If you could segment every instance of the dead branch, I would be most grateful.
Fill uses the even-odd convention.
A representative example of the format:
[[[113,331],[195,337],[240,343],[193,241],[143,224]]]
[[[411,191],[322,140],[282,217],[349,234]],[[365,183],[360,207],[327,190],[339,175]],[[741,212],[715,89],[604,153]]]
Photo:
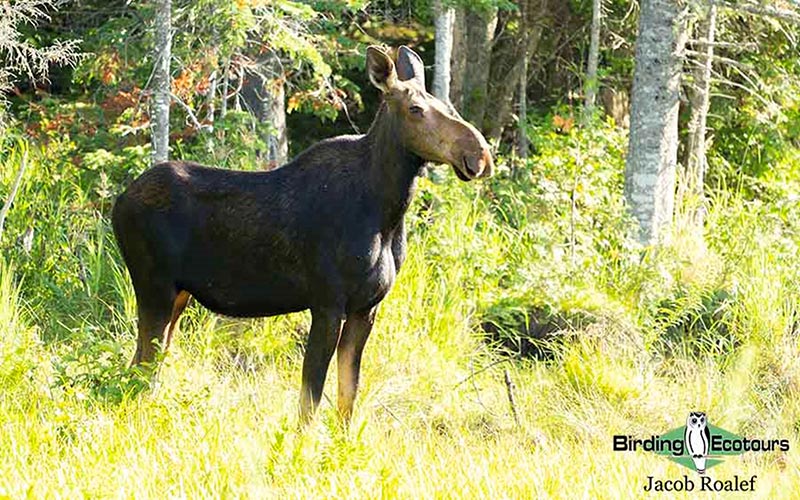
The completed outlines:
[[[510,376],[508,369],[504,369],[504,379],[507,391],[507,394],[511,410],[516,426],[519,427],[520,423],[514,396],[515,386]]]
[[[21,163],[10,192],[0,212],[0,242],[2,238],[5,220],[18,192],[24,174],[27,168],[27,161],[28,155],[27,148],[23,148]]]
[[[199,121],[190,106],[181,100],[178,96],[173,93],[170,93],[171,98],[184,109],[193,125],[198,131],[212,131],[213,127],[209,125],[203,126]]]
[[[510,358],[501,358],[478,370],[473,372],[468,376],[462,380],[457,383],[453,388],[457,388],[463,384],[469,381],[474,377],[483,372],[488,370],[493,367],[499,364],[510,361]]]
[[[758,49],[758,45],[754,43],[750,42],[735,43],[729,42],[722,42],[718,41],[710,42],[706,40],[695,39],[691,39],[686,42],[690,45],[696,45],[704,47],[710,46],[716,48],[723,48],[736,51],[739,50],[754,50]]]
[[[741,63],[735,60],[714,54],[711,58],[716,62],[723,63],[727,65],[734,66],[740,69],[750,71],[754,68],[746,64]],[[707,57],[707,54],[692,50],[685,50],[685,54],[697,57]]]
[[[712,0],[711,4],[727,9],[741,11],[756,15],[771,17],[800,24],[800,12],[786,9],[781,9],[776,7],[751,3],[735,3],[731,1],[721,0]]]

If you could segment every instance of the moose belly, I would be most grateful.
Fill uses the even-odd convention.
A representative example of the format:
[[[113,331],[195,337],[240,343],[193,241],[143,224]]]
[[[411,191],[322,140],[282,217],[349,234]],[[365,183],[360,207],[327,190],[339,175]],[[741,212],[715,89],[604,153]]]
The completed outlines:
[[[272,316],[305,310],[311,305],[302,281],[297,274],[264,269],[251,269],[243,270],[232,267],[209,270],[202,275],[187,275],[179,282],[179,287],[186,290],[205,307],[220,314],[237,317],[257,317]]]

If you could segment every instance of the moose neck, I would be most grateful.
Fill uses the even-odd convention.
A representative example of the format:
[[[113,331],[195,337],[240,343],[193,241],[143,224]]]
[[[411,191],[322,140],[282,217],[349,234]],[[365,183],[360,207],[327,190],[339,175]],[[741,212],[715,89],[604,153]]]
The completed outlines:
[[[402,220],[413,196],[416,178],[419,174],[424,161],[406,148],[401,141],[402,134],[401,125],[384,101],[366,137],[370,147],[370,175],[372,184],[382,203],[383,229],[388,230],[394,229]]]

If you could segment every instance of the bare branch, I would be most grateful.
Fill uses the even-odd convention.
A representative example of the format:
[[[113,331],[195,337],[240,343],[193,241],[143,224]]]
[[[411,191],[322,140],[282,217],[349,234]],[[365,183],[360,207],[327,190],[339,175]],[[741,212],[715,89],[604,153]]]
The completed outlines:
[[[704,47],[710,46],[717,48],[723,48],[736,51],[737,50],[755,50],[759,47],[757,44],[750,42],[744,42],[738,43],[714,41],[716,42],[709,42],[705,40],[692,39],[688,41],[688,45],[696,45]]]
[[[190,120],[195,128],[200,131],[212,131],[213,127],[209,125],[203,126],[199,121],[190,106],[183,101],[176,95],[174,93],[170,93],[170,97],[171,97],[173,101],[180,105],[182,109],[184,109],[187,114],[187,116]]]
[[[725,8],[745,12],[756,15],[771,17],[800,24],[800,12],[792,10],[779,8],[771,6],[752,3],[735,3],[731,1],[723,0],[712,0],[710,4]]]
[[[508,369],[504,369],[504,379],[507,391],[507,395],[514,420],[517,427],[519,427],[520,423],[514,395],[515,386],[510,376]]]
[[[752,67],[746,64],[741,63],[735,60],[714,54],[712,57],[715,61],[736,67],[743,70],[752,71],[753,69]],[[702,57],[706,55],[703,53],[691,50],[686,50],[685,53],[696,57]]]

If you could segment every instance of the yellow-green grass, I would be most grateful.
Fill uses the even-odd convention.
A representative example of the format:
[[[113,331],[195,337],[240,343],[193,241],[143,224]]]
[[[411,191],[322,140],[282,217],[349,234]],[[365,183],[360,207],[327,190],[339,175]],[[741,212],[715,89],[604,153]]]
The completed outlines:
[[[679,224],[671,242],[658,250],[628,252],[615,246],[606,207],[579,206],[575,258],[571,260],[565,210],[548,217],[536,211],[570,201],[556,188],[542,194],[501,179],[496,192],[509,188],[500,216],[483,186],[424,183],[409,216],[411,232],[408,259],[381,310],[364,356],[362,385],[350,431],[340,429],[335,413],[335,360],[316,421],[300,433],[296,416],[303,340],[310,321],[306,313],[261,320],[231,320],[212,315],[197,305],[190,307],[153,388],[141,391],[141,379],[124,368],[135,343],[135,300],[103,215],[111,200],[94,203],[90,181],[54,181],[55,166],[35,164],[13,210],[4,250],[15,256],[15,265],[0,264],[0,498],[640,498],[649,478],[698,480],[696,473],[652,453],[612,451],[614,434],[645,438],[683,425],[689,410],[706,411],[712,424],[746,437],[789,439],[790,452],[751,453],[729,458],[707,472],[715,480],[758,476],[755,493],[734,493],[741,498],[795,498],[799,490],[800,364],[798,341],[800,266],[791,222],[776,220],[771,209],[722,194],[712,202],[703,243]],[[553,342],[553,359],[536,361],[506,357],[484,340],[480,327],[489,306],[509,296],[520,309],[540,300],[562,311],[581,310],[595,319],[577,328],[565,343]],[[38,237],[30,255],[14,247],[14,238],[35,220]],[[517,423],[513,417],[504,372],[513,382]],[[707,298],[719,290],[726,292],[719,304]],[[698,491],[669,496],[698,498]],[[731,494],[701,493],[711,499]]]
[[[790,453],[747,454],[731,458],[708,472],[715,479],[758,476],[755,495],[739,494],[748,498],[793,498],[800,489],[800,470],[795,437],[800,405],[797,396],[797,345],[750,340],[723,364],[713,358],[660,360],[648,355],[627,325],[611,322],[594,324],[553,363],[497,361],[476,336],[465,297],[456,292],[449,305],[435,302],[447,293],[428,281],[433,273],[421,247],[413,245],[407,269],[383,306],[365,354],[363,382],[352,427],[348,433],[339,429],[332,404],[326,396],[316,421],[304,433],[297,430],[296,406],[301,356],[294,343],[309,320],[304,314],[277,320],[238,321],[219,319],[196,310],[163,365],[156,388],[112,404],[92,397],[84,387],[53,384],[53,348],[38,342],[38,331],[23,324],[8,270],[3,273],[0,414],[0,494],[13,498],[630,498],[642,496],[648,476],[675,480],[694,473],[653,454],[612,452],[612,435],[625,433],[644,438],[682,425],[688,410],[704,409],[714,424],[745,435],[792,438]],[[789,386],[766,407],[760,399],[763,381],[783,378]],[[512,417],[502,371],[507,370],[514,383],[519,425]],[[333,369],[325,393],[333,397],[336,377]]]

